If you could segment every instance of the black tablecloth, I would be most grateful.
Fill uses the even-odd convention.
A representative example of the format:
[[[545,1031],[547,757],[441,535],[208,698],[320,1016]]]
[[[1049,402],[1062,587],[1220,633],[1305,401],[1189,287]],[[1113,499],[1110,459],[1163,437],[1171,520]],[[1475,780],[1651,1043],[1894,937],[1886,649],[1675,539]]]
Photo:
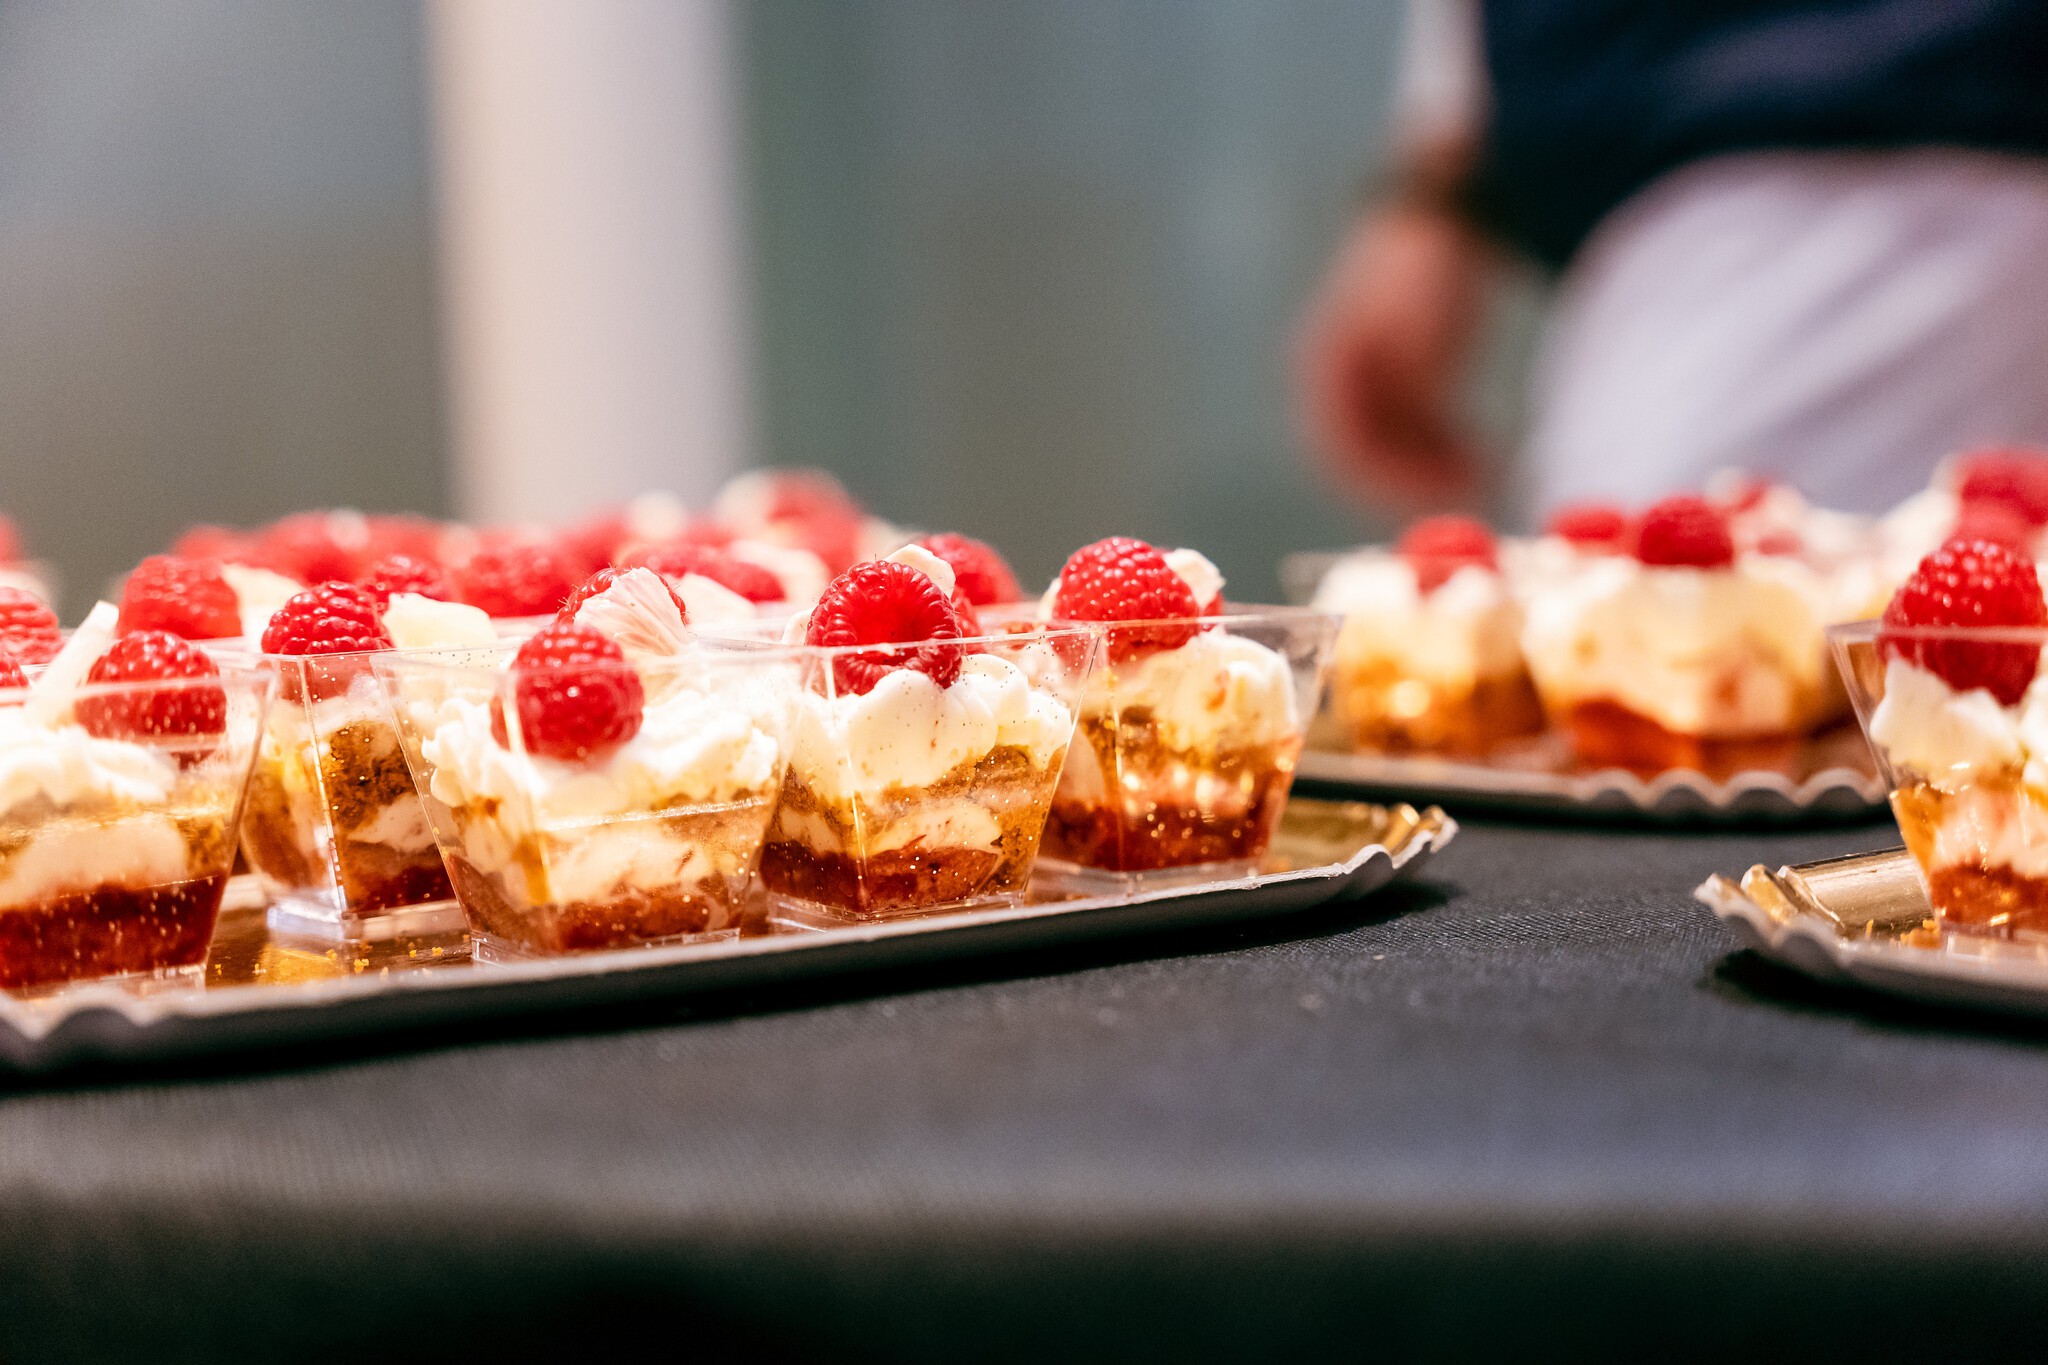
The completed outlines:
[[[1665,834],[1471,822],[1418,885],[1274,925],[742,999],[545,1028],[164,1075],[0,1084],[0,1360],[87,1354],[319,1358],[551,1358],[649,1338],[664,1357],[723,1352],[753,1360],[1286,1356],[1316,1346],[1352,1356],[1700,1358],[1856,1351],[1863,1359],[2048,1353],[2048,1032],[1821,988],[1742,953],[1688,892],[1705,874],[1895,843],[1889,825],[1813,834]]]

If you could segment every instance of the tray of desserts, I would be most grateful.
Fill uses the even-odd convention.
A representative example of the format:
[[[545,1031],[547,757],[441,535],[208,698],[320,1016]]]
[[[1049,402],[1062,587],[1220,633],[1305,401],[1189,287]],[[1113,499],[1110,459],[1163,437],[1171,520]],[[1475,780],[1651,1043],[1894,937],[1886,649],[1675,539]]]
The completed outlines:
[[[1369,797],[1393,791],[1464,806],[1688,822],[1861,818],[1881,808],[1885,794],[1828,650],[1827,627],[1874,613],[1919,531],[1809,506],[1792,490],[1751,480],[1719,483],[1705,495],[1675,495],[1630,516],[1617,507],[1582,505],[1562,509],[1539,537],[1501,537],[1470,517],[1432,517],[1412,525],[1394,547],[1293,558],[1282,571],[1294,596],[1342,617],[1326,702],[1301,773],[1320,791]]]
[[[1948,928],[1936,914],[1912,857],[1904,847],[1771,870],[1758,864],[1736,880],[1716,873],[1694,893],[1747,947],[1780,964],[1824,982],[1855,985],[1926,1003],[2048,1016],[2048,939],[2030,935],[1979,934]]]
[[[237,878],[230,889],[199,976],[182,981],[102,981],[41,995],[0,995],[0,1062],[19,1071],[46,1072],[93,1061],[137,1063],[208,1054],[291,1047],[484,1022],[799,983],[807,980],[1283,915],[1337,899],[1362,896],[1422,867],[1454,834],[1457,826],[1440,811],[1299,799],[1290,802],[1256,870],[1213,880],[1180,880],[1100,895],[1071,885],[1036,885],[1017,902],[860,923],[804,924],[776,915],[758,893],[748,902],[734,933],[698,941],[498,962],[479,961],[459,920],[367,941],[337,942],[276,932],[264,891],[253,877]]]

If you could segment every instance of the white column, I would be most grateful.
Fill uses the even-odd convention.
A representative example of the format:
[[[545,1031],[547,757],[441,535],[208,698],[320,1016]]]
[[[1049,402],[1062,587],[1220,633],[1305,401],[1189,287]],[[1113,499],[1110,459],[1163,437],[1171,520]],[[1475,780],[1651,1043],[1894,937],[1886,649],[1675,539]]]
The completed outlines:
[[[456,498],[461,515],[485,522],[557,520],[655,488],[670,488],[698,506],[725,476],[748,463],[748,342],[740,177],[737,56],[729,0],[431,0],[430,35],[438,148],[443,283]]]

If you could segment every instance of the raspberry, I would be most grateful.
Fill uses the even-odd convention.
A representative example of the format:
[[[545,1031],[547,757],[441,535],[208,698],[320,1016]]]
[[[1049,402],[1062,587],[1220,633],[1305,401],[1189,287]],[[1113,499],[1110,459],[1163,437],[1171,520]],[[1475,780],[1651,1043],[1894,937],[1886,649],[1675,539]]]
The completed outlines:
[[[380,560],[369,569],[361,585],[371,597],[380,613],[389,605],[390,598],[396,593],[411,593],[442,601],[452,600],[454,595],[448,576],[435,564],[402,554],[395,554]]]
[[[0,586],[0,643],[19,664],[38,665],[47,663],[57,654],[62,644],[60,625],[54,610],[34,594],[16,587]]]
[[[26,676],[19,661],[5,646],[0,646],[0,690],[20,689],[27,686]]]
[[[130,573],[123,587],[116,631],[122,634],[146,630],[166,631],[191,640],[222,639],[241,635],[242,631],[238,598],[215,560],[182,558],[173,554],[147,557]]]
[[[527,752],[564,761],[581,761],[632,739],[643,720],[644,692],[640,678],[627,664],[619,646],[595,629],[565,621],[550,622],[521,646],[513,658],[511,685]],[[511,748],[501,698],[492,699],[492,734],[501,747]]]
[[[555,547],[558,556],[572,572],[587,576],[615,563],[618,552],[630,535],[629,519],[621,509],[603,511],[556,534]]]
[[[1628,518],[1619,506],[1601,502],[1581,502],[1563,505],[1553,512],[1545,526],[1546,534],[1558,536],[1586,550],[1622,552],[1627,544],[1629,532]]]
[[[391,648],[391,641],[382,624],[375,599],[368,590],[349,582],[329,581],[292,597],[273,615],[260,640],[263,653],[297,656],[375,651]]]
[[[926,673],[939,687],[949,687],[958,676],[962,658],[961,623],[950,601],[927,574],[893,561],[870,561],[853,566],[830,583],[810,613],[806,643],[829,648],[859,645],[900,645],[905,647],[856,651],[834,658],[834,680],[841,693],[866,694],[890,671],[906,667]]]
[[[1996,542],[1952,539],[1922,561],[1886,607],[1879,643],[1882,655],[1906,659],[1940,676],[1958,692],[1983,687],[2005,706],[2018,702],[2033,679],[2041,652],[2040,642],[1929,638],[1911,633],[1914,628],[1993,627],[2038,628],[2048,624],[2048,609],[2032,559]]]
[[[633,563],[650,569],[667,579],[676,580],[691,572],[710,579],[754,603],[771,603],[783,601],[786,595],[780,580],[766,568],[739,560],[721,550],[700,544],[677,541],[643,550],[628,557]]]
[[[20,561],[23,556],[22,544],[16,527],[11,518],[0,513],[0,563],[12,564]]]
[[[957,590],[975,607],[1015,602],[1022,598],[1022,592],[1012,571],[1001,555],[987,543],[954,533],[935,533],[913,542],[946,562],[954,570]]]
[[[1979,451],[1964,458],[1958,468],[1957,495],[1962,504],[1993,502],[2011,510],[2033,527],[2048,525],[2048,452],[2018,448]]]
[[[1123,663],[1150,651],[1177,648],[1191,640],[1198,629],[1192,621],[1202,611],[1191,590],[1155,547],[1134,538],[1117,536],[1103,539],[1073,552],[1061,570],[1052,613],[1060,620],[1075,622],[1157,621],[1163,624],[1111,633],[1110,658]]]
[[[481,609],[494,618],[551,615],[557,612],[576,586],[558,556],[545,546],[530,544],[506,544],[479,549],[455,574],[455,587],[462,600]]]
[[[1991,541],[2025,553],[2037,537],[2038,530],[2017,510],[2006,503],[1991,501],[1964,502],[1959,508],[1956,522],[1949,539]]]
[[[1428,592],[1443,584],[1461,568],[1473,566],[1497,569],[1496,541],[1490,530],[1475,518],[1458,515],[1442,515],[1425,518],[1412,524],[1397,543],[1396,549],[1415,571],[1421,591]]]
[[[284,517],[257,534],[254,556],[259,565],[306,583],[354,580],[360,571],[359,547],[343,543],[337,518],[330,512],[303,512]]]
[[[1634,556],[1648,566],[1711,568],[1726,567],[1734,562],[1734,545],[1725,514],[1697,495],[1675,495],[1657,503],[1644,513],[1635,530]]]
[[[559,621],[572,621],[579,610],[589,599],[607,591],[628,568],[605,567],[596,571],[570,594],[557,613]],[[669,587],[669,593],[686,625],[688,621],[687,606],[663,575],[664,585]],[[655,569],[656,575],[661,575],[661,570]]]
[[[444,527],[431,519],[408,514],[379,514],[366,517],[364,524],[365,542],[358,558],[363,562],[371,564],[399,556],[434,565],[440,564]]]
[[[76,700],[74,711],[80,723],[90,734],[107,739],[219,736],[226,728],[226,696],[220,685],[192,684],[182,680],[219,678],[218,667],[203,651],[169,631],[145,630],[121,636],[87,671],[88,690]],[[214,745],[179,745],[181,762],[192,763],[212,752]],[[91,685],[111,685],[108,692],[92,692]],[[178,684],[154,688],[139,685],[151,682]],[[134,686],[111,688],[120,683]]]
[[[1769,556],[1796,556],[1802,554],[1805,548],[1803,539],[1796,531],[1788,529],[1767,530],[1756,538],[1753,548],[1758,554]]]
[[[185,531],[172,546],[170,554],[175,557],[190,560],[211,560],[234,563],[253,563],[257,558],[254,552],[254,538],[246,532],[211,524],[200,524]]]

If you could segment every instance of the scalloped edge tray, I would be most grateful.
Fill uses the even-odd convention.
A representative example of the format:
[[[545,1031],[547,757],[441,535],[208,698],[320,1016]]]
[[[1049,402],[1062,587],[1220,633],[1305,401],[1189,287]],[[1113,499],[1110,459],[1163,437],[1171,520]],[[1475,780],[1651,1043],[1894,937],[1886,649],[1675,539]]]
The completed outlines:
[[[1268,858],[1270,870],[1224,881],[1172,885],[1133,894],[1063,899],[881,922],[504,964],[471,964],[461,934],[446,949],[396,943],[372,949],[292,948],[301,968],[333,973],[317,979],[215,985],[86,983],[40,997],[0,996],[0,1069],[46,1073],[89,1062],[143,1062],[411,1031],[464,1022],[535,1015],[810,979],[1280,915],[1371,892],[1418,868],[1454,837],[1458,825],[1441,810],[1298,798],[1290,802]],[[224,911],[207,969],[219,977],[224,956],[255,960],[270,943],[259,906]]]

